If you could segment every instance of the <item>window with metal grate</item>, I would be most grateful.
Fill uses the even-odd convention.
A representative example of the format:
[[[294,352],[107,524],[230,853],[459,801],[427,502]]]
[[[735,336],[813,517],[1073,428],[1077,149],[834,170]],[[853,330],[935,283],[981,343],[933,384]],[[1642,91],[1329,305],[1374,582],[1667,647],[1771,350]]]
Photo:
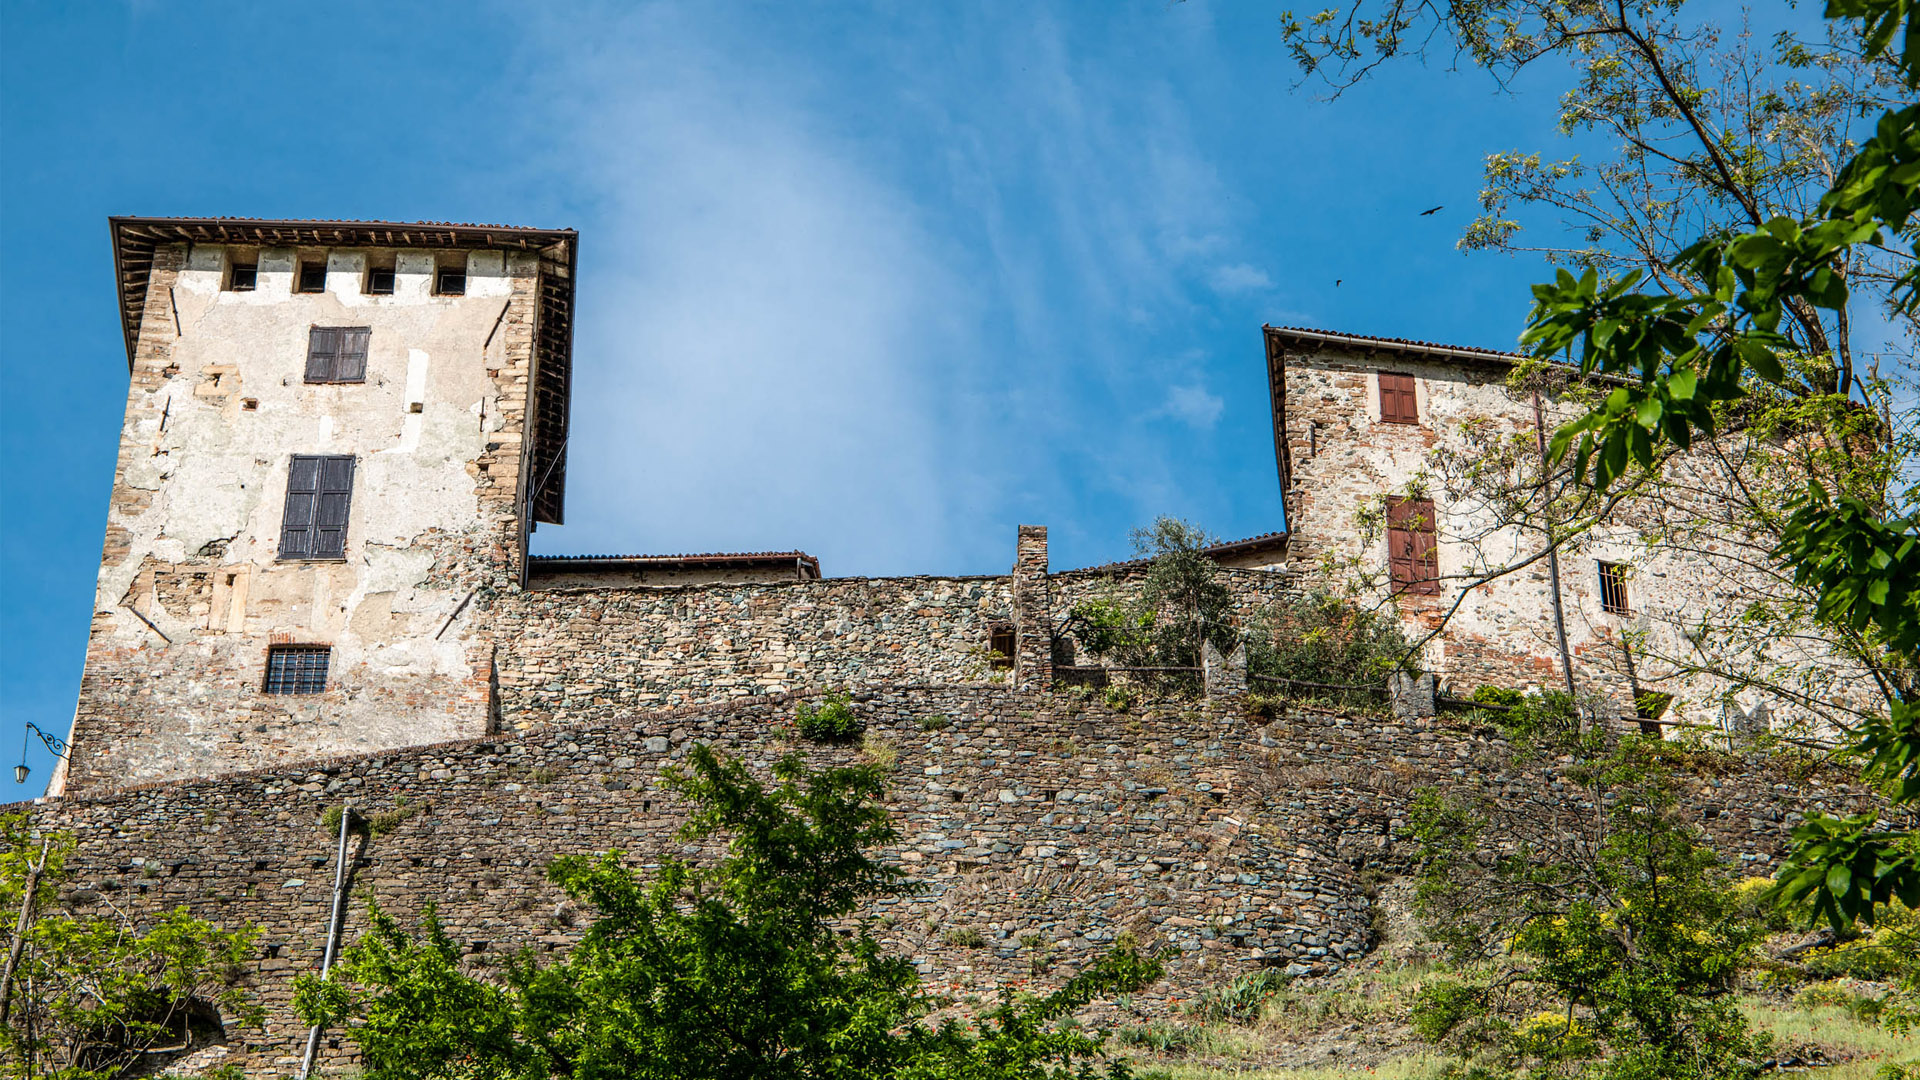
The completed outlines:
[[[1606,613],[1620,615],[1631,615],[1631,608],[1627,586],[1627,567],[1622,564],[1598,561],[1598,570],[1602,607]]]
[[[319,645],[276,645],[270,647],[263,691],[269,694],[316,694],[325,690],[331,647]]]

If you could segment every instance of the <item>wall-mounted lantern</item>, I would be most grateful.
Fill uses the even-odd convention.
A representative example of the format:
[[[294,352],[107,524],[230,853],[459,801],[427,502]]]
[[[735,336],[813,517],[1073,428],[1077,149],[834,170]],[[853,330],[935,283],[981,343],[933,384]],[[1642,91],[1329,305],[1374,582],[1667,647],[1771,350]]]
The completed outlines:
[[[17,784],[24,784],[31,772],[26,762],[28,745],[27,736],[37,736],[56,758],[66,757],[69,747],[65,740],[43,731],[31,722],[27,722],[23,736],[22,758],[20,763],[13,768]]]

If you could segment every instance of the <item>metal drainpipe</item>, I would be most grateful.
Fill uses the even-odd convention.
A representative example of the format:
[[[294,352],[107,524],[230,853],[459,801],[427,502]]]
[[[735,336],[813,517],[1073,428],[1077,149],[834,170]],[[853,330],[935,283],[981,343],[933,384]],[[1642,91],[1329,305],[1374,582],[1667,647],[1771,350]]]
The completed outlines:
[[[1576,696],[1574,680],[1564,623],[1557,546],[1550,518],[1545,526],[1548,542],[1548,556],[1553,610],[1557,639],[1568,696],[1571,700]],[[1542,491],[1545,496],[1548,466],[1542,406],[1539,393],[1536,388],[1532,393],[1532,403],[1535,414],[1537,443],[1542,457]]]
[[[343,802],[342,806],[332,909],[329,922],[321,975],[323,980],[328,977],[335,953],[343,911],[344,887],[348,833],[352,811],[350,802]],[[317,1023],[311,1027],[300,1073],[300,1080],[307,1080],[315,1060],[322,1029]]]

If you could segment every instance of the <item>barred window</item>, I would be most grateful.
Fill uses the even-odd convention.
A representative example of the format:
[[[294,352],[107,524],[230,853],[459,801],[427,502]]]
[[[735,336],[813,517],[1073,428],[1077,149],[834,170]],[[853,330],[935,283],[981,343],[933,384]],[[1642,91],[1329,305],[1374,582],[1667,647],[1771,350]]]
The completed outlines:
[[[1600,592],[1603,610],[1609,614],[1630,615],[1631,609],[1627,587],[1627,567],[1621,564],[1599,561],[1598,566]]]
[[[331,647],[315,645],[276,645],[269,648],[267,669],[263,690],[269,694],[317,694],[325,690]]]

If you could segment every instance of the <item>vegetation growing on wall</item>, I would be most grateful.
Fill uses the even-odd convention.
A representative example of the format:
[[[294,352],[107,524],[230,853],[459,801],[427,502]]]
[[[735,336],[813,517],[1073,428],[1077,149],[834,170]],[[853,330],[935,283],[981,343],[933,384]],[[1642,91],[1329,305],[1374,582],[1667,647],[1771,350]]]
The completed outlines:
[[[0,815],[0,907],[11,930],[25,911],[25,936],[9,935],[4,971],[0,971],[0,1062],[12,1076],[44,1076],[67,1080],[105,1080],[146,1073],[176,1052],[222,1040],[221,1020],[234,1029],[259,1023],[262,1013],[240,980],[257,931],[249,927],[227,932],[175,908],[143,923],[96,897],[94,911],[57,910],[54,897],[71,880],[66,864],[74,839],[66,834],[32,835],[26,814]]]
[[[635,874],[619,852],[563,857],[550,867],[549,878],[598,915],[580,943],[557,964],[522,954],[489,983],[462,969],[460,952],[430,911],[416,933],[375,909],[370,932],[347,952],[332,981],[308,975],[299,981],[295,1005],[310,1022],[346,1028],[362,1050],[369,1080],[469,1077],[525,1078],[896,1077],[906,1080],[1057,1080],[1094,1076],[1103,1040],[1068,1023],[1074,1010],[1096,998],[1137,991],[1159,978],[1160,964],[1127,948],[1109,952],[1045,998],[1002,1001],[967,1020],[926,1021],[941,1002],[923,991],[908,960],[885,953],[867,925],[844,925],[866,902],[915,890],[901,870],[868,854],[899,839],[882,799],[884,768],[870,763],[811,772],[796,754],[776,764],[774,788],[754,781],[743,765],[696,743],[668,782],[694,806],[683,838],[729,837],[726,853],[708,866],[668,857],[654,873]],[[1112,1078],[1129,1075],[1117,1061],[1103,1071]]]

